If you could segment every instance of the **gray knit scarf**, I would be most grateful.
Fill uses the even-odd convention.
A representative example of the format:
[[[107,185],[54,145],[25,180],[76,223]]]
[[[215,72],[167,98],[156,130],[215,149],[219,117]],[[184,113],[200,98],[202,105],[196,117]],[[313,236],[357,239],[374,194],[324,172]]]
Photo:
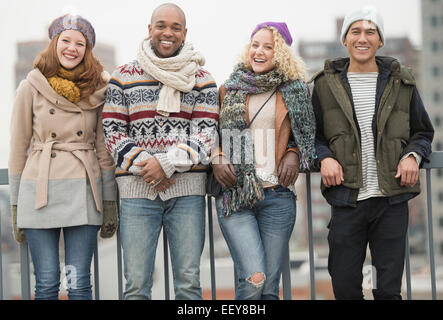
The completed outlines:
[[[257,201],[264,199],[263,187],[256,174],[254,161],[248,161],[254,154],[252,139],[246,119],[246,103],[247,95],[267,92],[278,86],[288,111],[293,135],[300,154],[300,169],[304,171],[309,170],[315,160],[315,119],[308,89],[305,83],[301,80],[289,80],[278,70],[274,69],[265,74],[256,74],[248,69],[241,63],[235,67],[234,71],[224,85],[227,90],[221,109],[219,124],[221,141],[226,142],[223,138],[224,130],[238,130],[242,133],[240,155],[234,155],[234,149],[239,151],[239,146],[234,143],[235,138],[229,142],[229,152],[225,152],[228,156],[235,169],[237,181],[233,186],[223,188],[223,214],[228,216],[244,207],[253,208]]]

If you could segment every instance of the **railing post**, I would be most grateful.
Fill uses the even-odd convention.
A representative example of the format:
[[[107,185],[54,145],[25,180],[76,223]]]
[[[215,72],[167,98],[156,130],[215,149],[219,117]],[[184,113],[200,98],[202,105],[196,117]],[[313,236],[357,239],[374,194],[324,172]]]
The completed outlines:
[[[121,216],[120,211],[121,207],[119,191],[117,187],[117,193],[116,197],[117,201],[117,211],[119,220],[119,224],[116,233],[117,233],[116,238],[117,244],[117,264],[118,292],[118,298],[119,300],[123,300],[123,277],[122,256],[122,249],[120,233],[120,226]]]
[[[313,244],[313,237],[312,214],[312,208],[311,185],[311,177],[310,172],[306,172],[306,183],[307,205],[307,209],[308,231],[309,255],[310,273],[310,282],[311,300],[316,300],[315,277],[314,251]]]
[[[234,267],[234,288],[235,296],[237,291],[238,285],[238,276],[237,271],[235,267],[235,264]]]
[[[411,278],[410,259],[410,255],[409,238],[408,233],[409,235],[409,228],[408,231],[406,235],[406,250],[405,254],[406,258],[405,260],[406,264],[406,278],[407,296],[407,300],[412,300],[411,287]]]
[[[208,217],[208,222],[209,244],[210,263],[211,285],[211,296],[212,300],[216,300],[216,287],[215,266],[214,244],[213,226],[212,205],[212,197],[208,195],[207,199]]]
[[[163,229],[163,235],[164,263],[164,275],[165,281],[164,279],[165,285],[165,300],[170,300],[170,296],[169,279],[169,267],[168,254],[169,256],[168,249],[168,242],[166,232],[164,227]]]
[[[117,231],[117,262],[118,282],[118,298],[119,300],[123,300],[123,276],[122,257],[122,250],[120,234],[120,228],[118,228]]]
[[[1,221],[1,217],[2,213],[0,209],[0,300],[3,300],[3,270],[2,266],[3,262],[3,257],[1,241],[2,237],[1,230],[2,230]]]
[[[29,300],[31,299],[30,286],[30,275],[29,260],[28,245],[27,243],[20,243],[20,262],[21,282],[21,286],[22,300]]]
[[[431,177],[431,169],[427,168],[426,171],[426,177],[427,189],[426,187],[427,194],[428,222],[429,249],[430,268],[431,276],[432,300],[436,300],[436,277],[435,272],[434,249],[433,237],[432,204],[432,200]]]
[[[289,245],[285,251],[285,252],[283,260],[282,269],[282,275],[283,295],[283,299],[286,300],[292,300],[291,276],[290,271]]]
[[[3,255],[1,243],[0,244],[0,300],[3,300],[4,296],[3,295]],[[8,174],[8,170],[6,169],[0,169],[0,185],[8,185],[9,183]],[[2,212],[0,210],[0,239],[2,239],[1,232],[2,229],[1,224],[1,216]],[[9,208],[5,209],[8,210],[8,209]]]
[[[94,252],[94,286],[95,300],[100,300],[100,296],[99,279],[99,268],[98,249],[98,242],[96,237],[96,242]]]

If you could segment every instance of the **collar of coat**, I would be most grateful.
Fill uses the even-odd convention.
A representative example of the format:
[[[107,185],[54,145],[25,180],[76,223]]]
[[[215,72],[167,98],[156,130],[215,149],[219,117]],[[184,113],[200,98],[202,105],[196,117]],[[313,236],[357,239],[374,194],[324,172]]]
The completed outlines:
[[[66,111],[77,112],[79,111],[79,108],[83,110],[92,110],[97,108],[103,105],[105,101],[106,86],[98,90],[92,95],[90,97],[90,105],[87,101],[83,100],[75,104],[69,101],[64,97],[60,95],[53,89],[44,75],[37,69],[33,69],[28,75],[26,79],[37,91],[49,101],[56,106]],[[107,82],[110,77],[108,73],[104,71],[103,76]]]

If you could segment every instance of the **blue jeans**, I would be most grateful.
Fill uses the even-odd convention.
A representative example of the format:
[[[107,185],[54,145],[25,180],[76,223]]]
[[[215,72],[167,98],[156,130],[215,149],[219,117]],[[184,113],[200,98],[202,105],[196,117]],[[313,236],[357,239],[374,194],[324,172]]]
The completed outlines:
[[[163,226],[168,238],[170,251],[173,275],[175,296],[176,300],[202,299],[202,292],[200,284],[200,260],[203,249],[205,236],[205,196],[186,196],[163,201],[158,196],[156,200],[141,199],[122,199],[121,204],[120,230],[123,249],[124,273],[126,280],[124,299],[151,299],[151,293],[155,263],[155,256],[160,232]]]
[[[99,226],[84,225],[79,226],[63,228],[65,251],[65,273],[69,300],[92,300],[92,288],[90,278],[90,270],[92,258],[96,244]],[[36,280],[35,291],[35,300],[57,300],[59,292],[60,283],[59,241],[61,228],[55,228],[53,229],[25,229],[25,233],[34,266],[34,272]]]
[[[279,186],[273,189],[265,189],[265,198],[257,203],[254,209],[245,208],[228,216],[222,215],[223,202],[222,196],[217,198],[216,203],[219,224],[231,254],[237,275],[237,285],[235,299],[240,300],[279,300],[279,285],[284,254],[288,248],[288,243],[294,227],[296,216],[296,195],[288,189]],[[254,274],[264,275],[264,281],[259,283],[255,282],[251,279]]]

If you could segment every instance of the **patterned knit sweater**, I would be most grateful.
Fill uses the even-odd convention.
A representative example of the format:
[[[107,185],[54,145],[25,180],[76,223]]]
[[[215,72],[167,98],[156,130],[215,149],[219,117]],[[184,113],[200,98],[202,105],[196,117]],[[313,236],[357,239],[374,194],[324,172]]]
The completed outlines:
[[[116,176],[121,198],[147,198],[153,200],[159,195],[163,201],[173,198],[190,195],[205,195],[206,165],[209,161],[210,153],[217,136],[218,114],[218,97],[216,84],[213,78],[207,71],[200,69],[196,76],[196,84],[190,93],[181,93],[181,113],[172,113],[167,117],[162,116],[156,112],[159,95],[162,84],[144,71],[136,60],[116,69],[113,74],[108,86],[106,100],[102,115],[105,134],[105,141],[106,147],[113,157],[116,164]],[[164,192],[158,193],[154,188],[149,186],[139,175],[142,168],[135,164],[155,156],[169,179],[172,175],[176,183]]]

